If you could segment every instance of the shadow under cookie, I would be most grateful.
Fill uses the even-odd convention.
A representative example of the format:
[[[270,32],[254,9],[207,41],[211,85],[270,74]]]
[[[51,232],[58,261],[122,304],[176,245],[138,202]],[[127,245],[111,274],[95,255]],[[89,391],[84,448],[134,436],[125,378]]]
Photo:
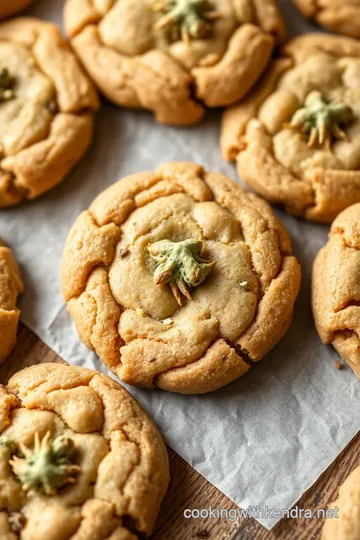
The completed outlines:
[[[13,19],[0,24],[0,118],[1,122],[0,139],[0,207],[16,204],[26,199],[33,199],[57,185],[84,154],[92,139],[94,113],[98,107],[97,93],[55,25],[37,19],[24,17]]]

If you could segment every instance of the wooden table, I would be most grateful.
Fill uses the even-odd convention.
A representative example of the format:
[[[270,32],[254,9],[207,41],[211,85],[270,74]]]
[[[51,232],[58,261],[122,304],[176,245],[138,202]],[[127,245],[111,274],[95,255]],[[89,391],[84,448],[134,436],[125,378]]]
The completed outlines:
[[[207,519],[185,519],[183,513],[186,508],[214,508],[236,509],[237,506],[206,480],[170,449],[171,484],[163,505],[154,536],[154,540],[199,540],[203,539],[218,540],[320,540],[323,521],[319,519],[307,520],[303,518],[282,520],[272,532],[268,532],[254,520],[248,518],[233,522],[225,520]],[[334,500],[339,486],[353,469],[360,464],[360,433],[348,446],[316,483],[301,499],[298,504],[299,508],[314,510],[327,507],[328,503]],[[0,382],[4,384],[13,373],[32,364],[44,362],[61,362],[62,360],[29,330],[22,326],[20,329],[18,343],[11,356],[0,369]]]

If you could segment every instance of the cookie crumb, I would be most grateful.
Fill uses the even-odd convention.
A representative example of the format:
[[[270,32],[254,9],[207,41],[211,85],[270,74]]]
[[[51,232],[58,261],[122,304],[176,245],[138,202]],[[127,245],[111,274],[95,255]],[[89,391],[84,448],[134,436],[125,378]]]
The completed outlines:
[[[248,282],[246,281],[244,281],[240,283],[240,287],[246,290],[248,290]]]
[[[25,518],[24,515],[19,512],[12,512],[9,516],[8,520],[10,528],[13,532],[17,534],[21,531],[24,526],[25,522]]]
[[[4,95],[5,100],[11,99],[13,96],[13,91],[10,89],[8,89],[3,92],[3,97]]]
[[[139,315],[141,317],[145,317],[146,315],[145,311],[141,308],[137,308],[136,311],[137,315]]]
[[[335,363],[335,365],[336,369],[340,370],[343,369],[344,365],[340,360],[337,360]]]
[[[163,320],[163,324],[166,326],[170,326],[174,324],[174,322],[171,318],[167,318]]]

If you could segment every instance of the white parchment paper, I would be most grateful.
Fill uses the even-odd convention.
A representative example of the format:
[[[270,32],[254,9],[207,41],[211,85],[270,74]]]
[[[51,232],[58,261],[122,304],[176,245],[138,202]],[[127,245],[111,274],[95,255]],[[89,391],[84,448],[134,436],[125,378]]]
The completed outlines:
[[[309,299],[312,261],[319,248],[325,243],[328,230],[326,226],[309,224],[278,212],[292,236],[294,250],[303,268],[303,280],[293,325],[280,344],[242,379],[212,394],[201,396],[187,396],[130,388],[133,394],[156,421],[169,445],[210,481],[241,507],[257,506],[283,509],[291,507],[329,465],[358,431],[360,412],[360,386],[350,369],[339,371],[335,369],[336,352],[321,344],[313,325]],[[222,172],[236,180],[235,168],[223,162],[219,150],[219,112],[211,113],[200,126],[187,129],[177,129],[156,125],[150,113],[123,111],[105,101],[97,117],[96,133],[91,149],[83,160],[59,187],[37,200],[11,209],[0,211],[0,234],[13,249],[22,269],[26,290],[21,302],[23,322],[63,358],[70,363],[106,371],[97,358],[80,342],[64,306],[59,278],[62,249],[70,227],[80,212],[87,207],[98,193],[123,176],[143,170],[153,170],[159,163],[174,160],[192,160],[201,163],[209,169]],[[27,12],[61,24],[63,0],[40,0]],[[291,33],[309,31],[312,27],[304,21],[287,0],[282,3]],[[269,529],[276,523],[276,519],[259,519]]]

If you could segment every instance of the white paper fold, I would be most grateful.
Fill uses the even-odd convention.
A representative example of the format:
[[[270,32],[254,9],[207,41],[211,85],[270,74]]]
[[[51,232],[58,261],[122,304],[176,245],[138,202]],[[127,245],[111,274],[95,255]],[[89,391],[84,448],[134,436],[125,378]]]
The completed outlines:
[[[305,223],[278,212],[292,236],[294,250],[303,268],[303,282],[293,325],[280,345],[242,379],[212,394],[201,396],[181,396],[160,392],[129,388],[158,424],[169,445],[210,481],[241,507],[255,506],[285,509],[291,507],[314,482],[358,431],[360,412],[360,386],[350,369],[339,371],[335,369],[336,352],[321,344],[313,325],[309,299],[311,267],[315,255],[326,240],[328,227]],[[219,150],[219,112],[211,113],[199,127],[178,129],[155,125],[151,113],[124,111],[106,102],[97,115],[96,135],[91,149],[65,182],[57,188],[36,201],[0,212],[0,234],[14,250],[23,272],[26,292],[22,299],[22,320],[46,343],[68,362],[106,371],[97,358],[79,340],[64,306],[59,278],[62,249],[69,229],[80,212],[85,209],[98,193],[124,175],[143,170],[153,170],[159,163],[174,160],[191,160],[236,179],[235,168],[223,162]],[[39,0],[29,12],[61,24],[62,0]],[[288,2],[284,0],[282,4],[292,31],[310,30],[311,26],[304,22]],[[277,520],[265,518],[258,521],[270,529]]]

